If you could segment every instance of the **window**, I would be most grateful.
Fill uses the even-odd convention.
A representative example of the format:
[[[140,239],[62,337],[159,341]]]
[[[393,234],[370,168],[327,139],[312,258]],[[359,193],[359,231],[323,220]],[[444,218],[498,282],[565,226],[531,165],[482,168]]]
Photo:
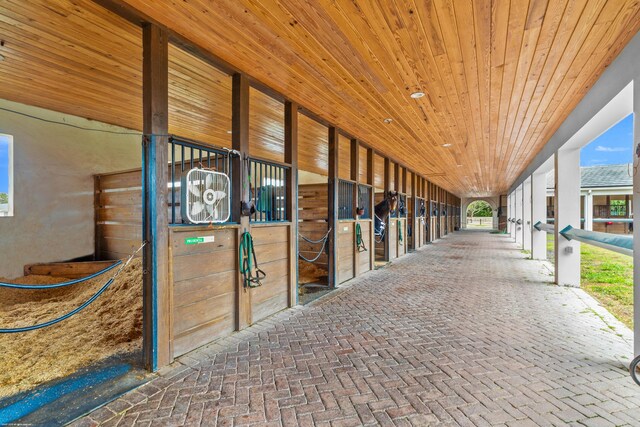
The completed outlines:
[[[0,217],[13,216],[13,161],[13,137],[9,135],[0,134]]]

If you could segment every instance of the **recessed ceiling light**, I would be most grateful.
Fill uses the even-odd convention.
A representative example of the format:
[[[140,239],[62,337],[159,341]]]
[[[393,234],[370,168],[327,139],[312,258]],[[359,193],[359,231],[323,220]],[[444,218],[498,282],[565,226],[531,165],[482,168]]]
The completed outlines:
[[[463,165],[462,164],[458,164],[457,167],[462,167]]]
[[[444,147],[449,147],[453,145],[450,143],[446,143],[441,145]]]
[[[232,134],[232,132],[233,131],[229,130],[225,133],[230,134]]]
[[[382,121],[386,124],[389,124],[394,120],[390,118],[386,118]]]
[[[411,93],[410,97],[414,99],[417,99],[422,97],[425,96],[425,93],[423,92],[418,91],[418,92]]]

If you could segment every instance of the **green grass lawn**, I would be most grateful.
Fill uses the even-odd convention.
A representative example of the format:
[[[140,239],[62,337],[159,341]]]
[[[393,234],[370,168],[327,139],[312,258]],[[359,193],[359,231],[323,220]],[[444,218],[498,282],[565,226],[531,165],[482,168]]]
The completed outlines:
[[[628,256],[587,244],[581,244],[581,287],[596,299],[617,318],[629,327],[633,325],[633,258]],[[549,259],[553,263],[553,236],[549,235],[547,243]]]

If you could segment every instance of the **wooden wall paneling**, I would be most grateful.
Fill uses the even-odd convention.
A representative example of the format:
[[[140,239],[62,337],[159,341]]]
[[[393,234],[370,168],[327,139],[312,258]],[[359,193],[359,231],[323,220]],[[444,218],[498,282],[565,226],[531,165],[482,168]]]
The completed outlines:
[[[390,172],[389,173],[389,189],[392,191],[399,191],[398,169],[398,164],[391,161],[389,163]]]
[[[298,120],[298,142],[299,146],[298,153],[298,165],[300,170],[311,172],[324,176],[328,176],[328,161],[329,157],[327,136],[328,132],[328,128],[304,114],[300,114]]]
[[[385,158],[378,153],[374,151],[374,182],[373,184],[376,189],[384,190],[385,186],[384,174],[385,166]]]
[[[249,149],[252,157],[279,162],[285,161],[285,107],[284,103],[271,97],[255,88],[251,87],[249,91]]]
[[[203,345],[231,334],[236,328],[237,270],[237,227],[230,227],[211,229],[207,227],[172,227],[170,231],[171,253],[171,276],[173,299],[173,357],[177,357]],[[195,236],[213,236],[216,242],[196,245],[186,245],[184,239]]]
[[[95,208],[95,241],[96,251],[94,255],[97,260],[113,260],[126,258],[141,245],[142,239],[142,170],[131,171],[94,176],[95,190],[94,198]]]
[[[290,262],[290,225],[280,225],[262,224],[252,226],[251,230],[260,267],[266,274],[266,278],[262,282],[262,286],[251,289],[251,322],[255,323],[289,306],[290,296],[290,273],[291,269]]]
[[[195,140],[203,143],[222,147],[231,148],[232,110],[232,77],[193,54],[172,43],[169,47],[169,120],[168,124],[170,133]]]
[[[351,171],[351,140],[345,136],[339,133],[338,140],[338,148],[339,152],[338,156],[339,160],[338,169],[338,177],[341,179],[349,180],[353,179]]]
[[[290,281],[289,286],[289,306],[291,307],[297,304],[298,292],[297,293],[298,281],[298,104],[287,101],[285,104],[285,128],[284,161],[291,165],[289,172],[287,175],[286,188],[287,202],[286,207],[286,216],[289,220],[291,224],[290,230],[290,245],[289,249],[290,267],[289,277]]]
[[[373,181],[368,181],[369,173],[369,163],[367,162],[367,158],[369,150],[366,146],[360,145],[359,150],[359,177],[358,179],[361,183],[373,185]]]
[[[234,149],[240,152],[241,156],[232,158],[234,170],[241,171],[243,158],[250,156],[249,136],[250,98],[250,87],[248,77],[243,74],[234,74],[232,80],[232,144]],[[241,330],[251,325],[251,292],[245,289],[242,276],[239,272],[239,266],[237,266],[238,274],[237,273],[236,329]],[[249,216],[241,216],[240,203],[232,207],[231,220],[239,225],[237,232],[239,242],[243,232],[250,230]],[[232,195],[239,195],[248,192],[248,185],[243,185],[246,177],[240,174],[241,179],[237,179],[232,182]]]
[[[171,339],[171,330],[172,326],[171,311],[172,304],[168,265],[168,222],[166,193],[168,178],[168,137],[168,33],[163,29],[155,25],[148,24],[143,27],[143,131],[146,135],[143,146],[143,213],[144,217],[143,240],[149,243],[143,248],[143,263],[146,274],[143,275],[143,355],[146,369],[153,371],[172,362]]]
[[[338,281],[338,265],[337,261],[338,231],[338,185],[339,145],[339,138],[338,129],[331,126],[328,130],[328,190],[328,226],[331,231],[329,237],[329,254],[328,258],[329,268],[329,287],[337,287]]]

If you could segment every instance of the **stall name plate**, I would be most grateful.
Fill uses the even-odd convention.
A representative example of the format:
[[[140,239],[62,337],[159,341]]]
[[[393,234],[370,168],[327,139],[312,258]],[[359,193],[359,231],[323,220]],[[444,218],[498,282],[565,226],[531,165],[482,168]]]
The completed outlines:
[[[214,236],[205,236],[203,237],[189,237],[184,240],[185,245],[192,245],[204,243],[213,243],[214,241]]]

